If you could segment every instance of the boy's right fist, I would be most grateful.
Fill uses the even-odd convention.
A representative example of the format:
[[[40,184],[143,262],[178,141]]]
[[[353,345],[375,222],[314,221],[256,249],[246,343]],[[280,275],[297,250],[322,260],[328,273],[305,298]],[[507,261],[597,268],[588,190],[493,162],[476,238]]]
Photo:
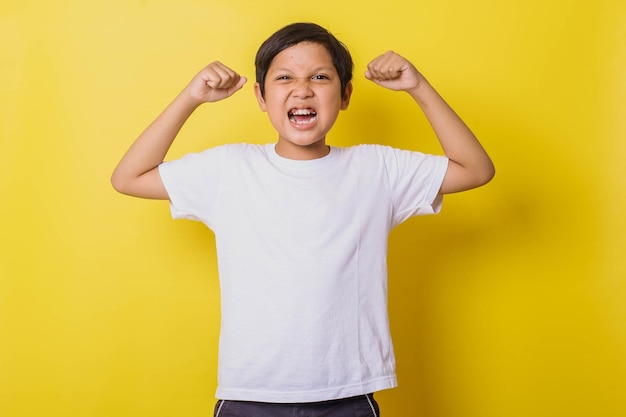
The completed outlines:
[[[194,77],[186,89],[188,93],[192,98],[201,102],[215,102],[229,97],[244,86],[248,78],[240,75],[219,61],[215,61],[204,68]]]

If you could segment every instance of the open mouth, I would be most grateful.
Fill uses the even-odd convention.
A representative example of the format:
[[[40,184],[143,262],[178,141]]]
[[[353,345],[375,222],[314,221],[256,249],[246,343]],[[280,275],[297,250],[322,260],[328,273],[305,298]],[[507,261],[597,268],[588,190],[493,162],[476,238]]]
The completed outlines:
[[[288,113],[288,117],[291,122],[300,125],[304,125],[311,124],[315,121],[317,117],[317,113],[313,109],[309,108],[300,109],[296,108],[292,108]]]

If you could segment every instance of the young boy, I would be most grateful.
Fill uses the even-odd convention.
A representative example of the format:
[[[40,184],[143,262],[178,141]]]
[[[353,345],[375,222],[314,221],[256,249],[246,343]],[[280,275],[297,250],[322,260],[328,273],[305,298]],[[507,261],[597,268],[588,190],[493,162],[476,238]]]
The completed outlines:
[[[121,193],[144,198],[169,199],[173,217],[200,220],[215,232],[220,278],[222,318],[220,336],[216,416],[373,416],[379,411],[371,393],[396,386],[394,354],[388,327],[386,253],[389,230],[412,216],[439,212],[443,195],[487,184],[494,174],[492,162],[471,131],[408,60],[391,51],[372,60],[364,77],[386,88],[409,93],[425,113],[442,146],[445,156],[435,156],[371,144],[344,148],[328,146],[325,139],[340,111],[348,108],[352,90],[352,59],[346,47],[324,28],[311,23],[297,23],[282,28],[264,42],[257,53],[255,93],[261,110],[266,112],[278,135],[277,142],[264,145],[226,144],[170,162],[162,162],[179,130],[199,104],[226,99],[244,86],[246,79],[218,61],[202,69],[154,122],[135,141],[112,174],[112,185]]]

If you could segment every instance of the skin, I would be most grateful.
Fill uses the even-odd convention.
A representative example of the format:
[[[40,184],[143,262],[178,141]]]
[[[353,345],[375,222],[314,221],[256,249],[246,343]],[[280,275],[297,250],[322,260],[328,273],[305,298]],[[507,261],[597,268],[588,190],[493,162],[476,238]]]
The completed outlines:
[[[267,75],[265,97],[261,96],[259,86],[254,87],[260,109],[266,112],[278,135],[276,150],[283,157],[303,160],[323,157],[330,152],[325,140],[340,111],[348,107],[353,85],[348,85],[346,93],[341,94],[339,78],[327,51],[319,45],[305,42],[284,50],[274,58]],[[216,61],[203,68],[180,93],[134,142],[114,170],[111,180],[116,191],[136,197],[162,199],[169,199],[158,172],[158,165],[162,162],[179,131],[197,107],[204,103],[212,103],[228,98],[242,88],[247,79],[223,64]],[[440,193],[445,194],[471,189],[489,182],[496,172],[491,160],[472,132],[416,68],[405,58],[391,50],[371,60],[364,77],[385,88],[408,93],[420,107],[429,121],[449,162]],[[305,122],[295,123],[289,112],[294,109],[307,109],[315,111],[316,117]]]

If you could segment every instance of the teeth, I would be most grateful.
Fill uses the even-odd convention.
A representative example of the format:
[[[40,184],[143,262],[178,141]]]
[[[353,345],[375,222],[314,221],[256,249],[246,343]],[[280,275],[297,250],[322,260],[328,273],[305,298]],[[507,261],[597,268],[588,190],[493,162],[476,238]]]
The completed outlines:
[[[300,125],[309,125],[315,122],[317,118],[317,114],[314,110],[310,109],[300,109],[294,108],[289,111],[289,118],[291,122]],[[307,120],[296,120],[296,116],[312,116]]]
[[[292,115],[308,115],[315,114],[315,112],[309,109],[292,109],[291,112]]]
[[[291,121],[299,125],[304,125],[313,124],[313,123],[316,119],[316,117],[314,117],[309,120],[296,121],[295,119],[291,119]]]

